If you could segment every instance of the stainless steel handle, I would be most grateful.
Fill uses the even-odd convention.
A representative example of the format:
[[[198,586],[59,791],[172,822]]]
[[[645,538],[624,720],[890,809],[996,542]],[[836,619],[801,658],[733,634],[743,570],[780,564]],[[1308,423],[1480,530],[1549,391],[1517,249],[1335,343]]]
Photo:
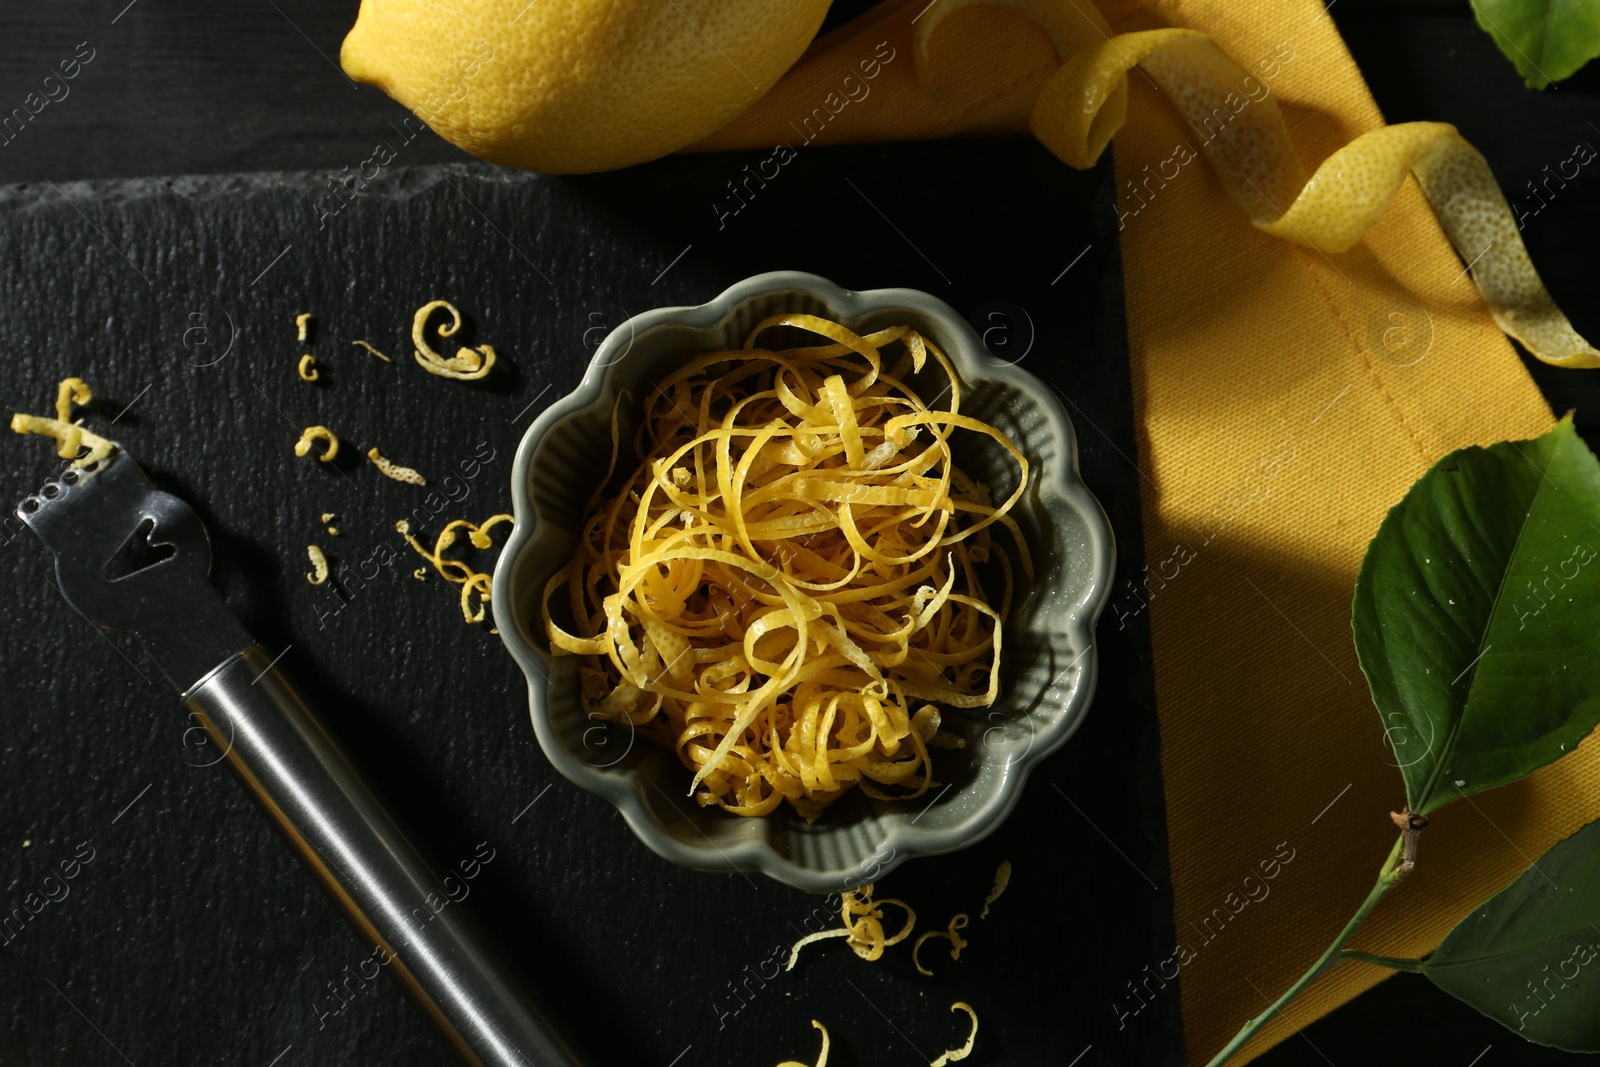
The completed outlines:
[[[468,1063],[490,1067],[583,1067],[584,1062],[543,1012],[509,976],[507,967],[382,807],[315,715],[257,645],[218,666],[183,694],[184,703],[225,755],[243,784],[300,853],[362,933],[389,958],[382,962],[409,990]]]

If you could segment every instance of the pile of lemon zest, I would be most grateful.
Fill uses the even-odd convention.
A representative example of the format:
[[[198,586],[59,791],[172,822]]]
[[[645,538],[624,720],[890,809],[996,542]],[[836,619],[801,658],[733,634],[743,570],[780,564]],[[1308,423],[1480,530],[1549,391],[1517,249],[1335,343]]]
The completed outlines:
[[[958,1048],[947,1051],[930,1063],[930,1067],[947,1067],[951,1063],[966,1059],[973,1051],[979,1024],[976,1012],[970,1005],[962,1001],[957,1001],[950,1006],[951,1012],[963,1011],[971,1018],[971,1029],[964,1045]]]
[[[484,378],[490,371],[497,357],[494,349],[486,344],[476,348],[460,347],[455,355],[447,359],[431,348],[426,337],[426,322],[434,311],[442,309],[449,313],[451,322],[439,327],[437,333],[442,338],[453,336],[459,329],[462,323],[461,313],[448,300],[433,300],[421,307],[414,315],[411,337],[414,345],[414,355],[418,364],[433,374],[458,380],[476,380]]]
[[[313,442],[320,439],[326,443],[326,449],[317,456],[321,462],[331,462],[336,458],[340,442],[336,435],[326,427],[318,425],[306,428],[294,446],[294,454],[302,457],[307,455],[312,449]]]
[[[356,346],[362,347],[381,360],[385,362],[392,362],[389,357],[364,340],[356,340],[351,343]]]
[[[1268,234],[1328,254],[1349,250],[1382,217],[1409,175],[1414,176],[1456,252],[1465,263],[1499,327],[1545,363],[1574,368],[1600,368],[1600,349],[1578,334],[1541,281],[1521,237],[1522,222],[1514,215],[1485,158],[1450,123],[1408,122],[1368,130],[1331,154],[1308,177],[1275,95],[1256,96],[1249,88],[1256,80],[1209,37],[1192,29],[1166,28],[1114,34],[1091,0],[936,0],[919,19],[914,38],[915,69],[928,93],[938,96],[929,60],[929,42],[944,18],[958,9],[982,2],[1010,8],[1033,20],[1050,38],[1062,63],[1033,101],[1029,128],[1063,162],[1082,170],[1093,166],[1127,118],[1128,74],[1135,66],[1193,127],[1206,130],[1225,105],[1233,121],[1200,145],[1225,192],[1252,224]],[[1248,108],[1229,106],[1228,101],[1253,102]]]
[[[476,570],[463,561],[447,558],[442,554],[455,543],[458,530],[466,530],[469,542],[480,551],[493,546],[488,532],[496,526],[514,521],[510,514],[496,514],[478,525],[465,520],[451,520],[440,532],[431,551],[413,534],[408,520],[398,520],[394,525],[409,545],[447,581],[461,586],[459,603],[464,620],[470,624],[485,620],[487,607],[492,598],[492,576]],[[420,566],[412,575],[419,581],[426,578],[426,568]],[[478,599],[474,607],[474,593]]]
[[[117,448],[114,443],[77,425],[72,418],[72,407],[85,405],[92,400],[92,392],[80,378],[68,377],[59,383],[56,404],[56,419],[15,412],[10,423],[11,430],[19,434],[36,434],[57,440],[57,455],[62,458],[78,457],[71,467],[84,468],[107,458]]]
[[[979,916],[980,921],[985,919],[989,913],[990,905],[998,900],[1003,894],[1007,888],[1012,874],[1012,864],[1008,861],[1002,861],[999,865],[996,872],[993,887],[985,900]]]
[[[316,367],[315,357],[309,353],[305,353],[300,359],[297,366],[298,375],[304,382],[316,382],[320,376],[320,372]]]
[[[905,325],[863,335],[812,314],[775,315],[755,325],[743,349],[696,354],[650,387],[634,439],[638,463],[619,487],[609,483],[590,500],[572,559],[547,584],[540,611],[553,652],[593,657],[584,669],[600,684],[591,709],[600,717],[642,728],[693,773],[689,788],[697,803],[748,816],[766,815],[785,802],[809,821],[851,788],[880,800],[909,800],[935,787],[927,748],[940,733],[937,707],[988,707],[998,698],[1004,619],[1011,605],[1013,557],[1031,582],[1032,561],[1011,512],[1030,482],[1030,461],[1000,429],[960,412],[962,386],[950,361],[935,344]],[[954,465],[953,453],[966,433],[978,434],[1017,465],[1002,502]],[[759,348],[758,339],[776,327],[816,334],[826,344],[778,350]],[[902,380],[929,363],[950,385]],[[613,467],[622,444],[613,410]],[[949,406],[930,408],[918,388]],[[571,620],[558,625],[553,600]],[[1014,556],[994,536],[1006,531]]]
[[[308,555],[314,570],[306,575],[308,582],[313,585],[321,585],[327,580],[329,572],[327,561],[319,546],[313,544],[307,546]]]
[[[312,317],[311,313],[300,313],[294,319],[297,331],[297,341],[304,342],[308,340],[308,327]]]
[[[933,972],[927,969],[920,963],[919,956],[920,949],[925,942],[934,938],[941,938],[951,942],[950,956],[952,960],[959,960],[961,951],[969,944],[958,932],[968,926],[969,918],[966,913],[957,913],[950,921],[948,928],[944,931],[934,930],[924,932],[913,945],[912,958],[915,968],[920,974],[931,977]]]
[[[426,478],[418,472],[413,469],[395,464],[381,455],[377,447],[373,447],[367,452],[367,456],[382,474],[394,480],[413,485],[423,486],[427,484]]]
[[[811,1022],[814,1028],[821,1032],[821,1050],[815,1065],[808,1065],[792,1060],[778,1064],[777,1067],[826,1067],[827,1063],[830,1045],[829,1033],[826,1027],[814,1018]]]

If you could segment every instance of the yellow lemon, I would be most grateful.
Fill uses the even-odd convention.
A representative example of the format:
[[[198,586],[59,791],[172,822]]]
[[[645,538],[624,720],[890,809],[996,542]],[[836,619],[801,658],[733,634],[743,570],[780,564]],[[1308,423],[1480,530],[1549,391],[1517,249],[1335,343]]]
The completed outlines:
[[[616,168],[656,158],[700,140],[746,109],[798,59],[817,31],[831,0],[477,0],[448,4],[430,0],[363,0],[356,22],[341,46],[341,66],[351,78],[383,88],[442,136],[472,154],[497,163],[549,173],[587,172]]]

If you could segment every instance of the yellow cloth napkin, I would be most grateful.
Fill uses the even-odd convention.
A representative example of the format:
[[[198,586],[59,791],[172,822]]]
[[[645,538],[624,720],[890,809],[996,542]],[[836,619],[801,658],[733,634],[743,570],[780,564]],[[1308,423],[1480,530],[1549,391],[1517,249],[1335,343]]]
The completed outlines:
[[[1151,974],[1178,972],[1189,1057],[1203,1063],[1314,960],[1365,896],[1395,836],[1387,813],[1404,805],[1404,790],[1354,655],[1349,610],[1358,562],[1384,514],[1431,464],[1456,447],[1542,434],[1553,418],[1411,180],[1381,221],[1351,251],[1328,257],[1257,232],[1229,201],[1199,150],[1205,132],[1188,127],[1135,70],[1127,124],[1114,141],[1130,352],[1141,475],[1148,588],[1116,590],[1108,618],[1148,612],[1153,644],[1177,937],[1172,959],[1151,960]],[[911,54],[912,22],[927,0],[889,3],[825,38],[756,106],[698,148],[764,147],[1026,131],[1031,99],[1057,61],[1045,36],[1017,15],[991,7],[956,13],[934,37],[932,59],[946,92],[934,101],[918,85]],[[1359,933],[1354,946],[1390,956],[1418,956],[1432,949],[1452,925],[1558,840],[1600,815],[1600,749],[1591,744],[1522,783],[1450,805],[1422,836],[1418,869]],[[1206,32],[1275,94],[1307,168],[1383,120],[1321,2],[1300,0],[1244,5],[1216,0],[1155,0],[1101,5],[1116,32],[1176,25]],[[1347,962],[1323,978],[1245,1050],[1241,1063],[1383,979],[1388,971]],[[1116,1002],[1126,1026],[1165,990],[1149,975]],[[894,58],[863,69],[881,43]]]

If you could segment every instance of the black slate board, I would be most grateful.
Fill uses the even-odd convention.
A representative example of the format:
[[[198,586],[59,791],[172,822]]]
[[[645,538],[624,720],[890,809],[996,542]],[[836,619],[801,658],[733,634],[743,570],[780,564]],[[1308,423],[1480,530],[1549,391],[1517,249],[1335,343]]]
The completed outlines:
[[[950,1002],[969,999],[984,1022],[973,1064],[1168,1064],[1182,1062],[1176,988],[1121,1030],[1111,1001],[1172,939],[1152,688],[1144,620],[1104,622],[1101,690],[1084,729],[1032,779],[1017,814],[989,840],[966,853],[910,863],[882,885],[933,921],[980,904],[1000,859],[1014,861],[1015,880],[958,964],[940,957],[933,980],[916,976],[903,950],[870,967],[834,943],[815,947],[795,973],[773,976],[773,959],[822,900],[764,880],[678,870],[646,851],[608,805],[559,779],[532,740],[521,677],[496,638],[459,620],[451,586],[417,581],[391,522],[423,505],[425,491],[386,480],[359,457],[369,446],[458,489],[445,513],[480,518],[507,508],[511,454],[533,416],[574,385],[604,330],[646,307],[701,302],[743,276],[778,267],[812,270],[851,288],[923,287],[970,315],[997,351],[1062,389],[1078,428],[1085,475],[1116,529],[1122,576],[1138,573],[1142,557],[1122,305],[1107,171],[1072,174],[1032,143],[1020,140],[805,151],[725,222],[730,183],[764,154],[673,159],[614,175],[554,180],[471,165],[388,169],[337,212],[323,173],[0,188],[0,312],[8,358],[0,368],[0,409],[49,413],[59,377],[77,372],[97,390],[87,421],[122,440],[158,482],[196,505],[216,543],[215,578],[249,627],[297,679],[421,844],[442,866],[494,849],[467,901],[605,1064],[759,1064],[815,1057],[814,1017],[832,1029],[835,1067],[923,1065],[966,1033]],[[228,776],[194,740],[170,692],[137,647],[102,638],[53,590],[43,549],[12,523],[0,538],[0,564],[16,593],[0,624],[8,725],[0,736],[0,907],[19,905],[78,851],[93,858],[0,952],[1,1063],[437,1064],[451,1060],[395,985],[380,979],[333,1015],[327,992],[367,951]],[[414,366],[406,337],[413,309],[431,297],[452,297],[470,317],[463,340],[494,344],[503,360],[486,384],[447,383]],[[0,496],[13,501],[38,487],[57,464],[44,441],[6,438],[0,456]],[[343,601],[305,583],[305,544],[315,540],[338,568],[396,556]],[[301,426],[335,427],[346,449],[329,467],[291,455]],[[303,384],[293,366],[302,351],[316,354],[325,378]],[[314,312],[311,341],[295,342],[293,316]],[[350,343],[360,337],[396,358],[384,365]],[[340,538],[321,533],[323,511],[336,512]]]

